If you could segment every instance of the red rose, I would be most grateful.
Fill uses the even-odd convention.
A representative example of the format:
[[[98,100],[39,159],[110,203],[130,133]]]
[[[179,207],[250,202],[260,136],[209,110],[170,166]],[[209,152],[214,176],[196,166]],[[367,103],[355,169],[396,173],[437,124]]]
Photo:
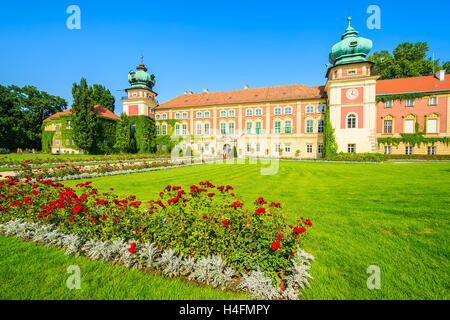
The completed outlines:
[[[278,242],[273,242],[271,245],[271,249],[273,250],[277,250],[275,249],[281,248],[281,246],[280,242],[276,241]]]
[[[75,220],[75,216],[74,218],[73,216],[68,219],[69,222],[73,222]]]
[[[227,220],[223,220],[225,221],[222,221],[223,226],[225,226],[229,225],[229,222]]]

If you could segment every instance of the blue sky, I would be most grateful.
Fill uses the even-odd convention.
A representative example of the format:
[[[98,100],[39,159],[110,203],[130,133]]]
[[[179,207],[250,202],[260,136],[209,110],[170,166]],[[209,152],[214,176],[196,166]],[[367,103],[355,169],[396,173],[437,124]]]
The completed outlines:
[[[33,85],[52,94],[60,96],[71,102],[71,85],[86,76],[89,84],[100,83],[108,87],[116,97],[116,113],[120,114],[122,110],[120,98],[124,93],[116,90],[128,88],[127,73],[139,64],[141,53],[150,72],[156,75],[155,90],[161,103],[182,94],[185,89],[200,92],[205,88],[214,91],[241,89],[247,83],[251,87],[259,87],[300,83],[313,86],[325,84],[326,65],[331,46],[339,40],[347,25],[346,17],[353,16],[352,25],[360,32],[360,36],[370,38],[374,44],[372,52],[386,49],[391,51],[399,42],[427,41],[432,52],[443,61],[450,60],[449,26],[446,16],[450,9],[450,1],[434,1],[429,7],[425,1],[283,1],[219,1],[215,0],[203,1],[89,1],[73,0],[68,1],[2,1],[0,9],[0,84]],[[67,7],[74,4],[81,8],[81,30],[70,30],[66,28]],[[378,5],[381,10],[381,30],[369,30],[366,25],[368,5]]]

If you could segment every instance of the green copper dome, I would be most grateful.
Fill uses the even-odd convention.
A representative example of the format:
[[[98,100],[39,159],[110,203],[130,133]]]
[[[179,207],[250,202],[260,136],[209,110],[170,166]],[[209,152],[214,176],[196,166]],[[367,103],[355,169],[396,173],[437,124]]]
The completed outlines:
[[[152,89],[155,84],[155,76],[152,74],[147,73],[147,69],[143,63],[143,58],[141,55],[141,64],[137,67],[137,71],[131,70],[128,75],[128,80],[131,85],[131,89],[138,88],[152,90]]]
[[[351,25],[351,16],[348,19],[349,24],[347,28],[341,38],[341,41],[333,46],[330,53],[329,60],[334,66],[342,64],[358,62],[362,62],[366,61],[366,57],[372,48],[372,41],[368,39],[360,37],[357,37],[358,33]]]

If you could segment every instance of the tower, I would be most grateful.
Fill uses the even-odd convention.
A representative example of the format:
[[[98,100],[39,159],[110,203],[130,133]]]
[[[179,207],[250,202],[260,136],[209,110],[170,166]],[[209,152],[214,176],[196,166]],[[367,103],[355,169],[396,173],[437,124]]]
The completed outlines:
[[[129,116],[142,116],[142,115],[154,117],[154,109],[158,104],[156,100],[157,93],[152,90],[155,83],[155,75],[147,73],[148,70],[143,62],[143,56],[141,56],[141,64],[135,69],[137,71],[131,70],[128,75],[128,80],[131,86],[128,90],[126,88],[127,96],[122,99],[123,107],[123,111]]]
[[[326,73],[327,81],[325,88],[329,101],[331,126],[335,129],[335,136],[338,147],[338,152],[377,152],[376,129],[376,81],[379,77],[372,74],[373,62],[367,60],[366,58],[372,47],[372,41],[358,36],[358,32],[351,25],[351,17],[348,17],[348,27],[342,36],[340,41],[332,47],[329,59],[332,65]]]

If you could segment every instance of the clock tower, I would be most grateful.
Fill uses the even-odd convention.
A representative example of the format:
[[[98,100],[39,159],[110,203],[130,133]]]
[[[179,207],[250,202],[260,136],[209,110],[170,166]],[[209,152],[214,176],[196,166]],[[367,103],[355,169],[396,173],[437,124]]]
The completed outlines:
[[[123,108],[123,112],[130,116],[147,116],[154,117],[154,110],[158,103],[156,99],[157,93],[153,92],[153,87],[155,84],[155,75],[147,73],[148,70],[143,62],[143,56],[141,56],[141,64],[135,69],[137,71],[131,70],[128,75],[128,80],[131,87],[125,90],[127,92],[127,96],[122,98]]]
[[[379,77],[372,74],[373,62],[367,60],[366,58],[372,47],[372,41],[358,36],[358,32],[351,26],[351,18],[348,17],[348,26],[338,43],[333,46],[330,55],[330,66],[326,74],[327,80],[325,88],[329,101],[331,126],[335,129],[335,136],[338,147],[338,152],[378,152],[376,136],[376,81]]]

